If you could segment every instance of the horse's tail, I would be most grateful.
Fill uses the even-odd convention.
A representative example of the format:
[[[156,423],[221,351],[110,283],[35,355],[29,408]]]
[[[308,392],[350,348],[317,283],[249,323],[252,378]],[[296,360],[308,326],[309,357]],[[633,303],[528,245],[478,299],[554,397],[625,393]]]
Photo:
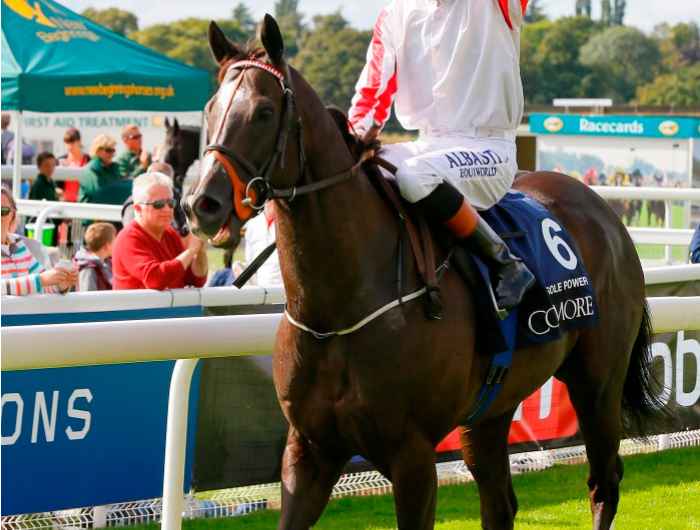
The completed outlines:
[[[642,318],[637,336],[632,351],[629,366],[624,384],[622,405],[626,420],[626,427],[634,435],[643,436],[649,431],[653,419],[658,419],[665,407],[658,397],[657,391],[659,387],[658,383],[652,372],[651,338],[652,334],[651,319],[646,301],[644,301]]]

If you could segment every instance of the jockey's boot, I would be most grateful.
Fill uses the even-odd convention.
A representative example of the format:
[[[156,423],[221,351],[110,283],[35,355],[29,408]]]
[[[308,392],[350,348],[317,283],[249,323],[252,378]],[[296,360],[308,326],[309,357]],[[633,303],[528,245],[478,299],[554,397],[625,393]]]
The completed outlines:
[[[459,191],[447,182],[443,182],[427,197],[422,201],[428,215],[434,219],[438,219],[459,239],[465,242],[468,248],[486,260],[488,266],[496,277],[495,296],[499,308],[509,310],[518,305],[527,291],[535,282],[534,276],[521,259],[512,254],[506,244],[499,236],[480,216],[474,207],[467,202]]]

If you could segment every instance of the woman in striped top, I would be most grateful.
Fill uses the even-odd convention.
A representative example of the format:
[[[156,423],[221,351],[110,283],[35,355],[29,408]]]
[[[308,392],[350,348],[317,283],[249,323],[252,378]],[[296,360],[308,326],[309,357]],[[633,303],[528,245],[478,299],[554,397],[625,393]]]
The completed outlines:
[[[3,295],[25,295],[39,293],[54,293],[65,292],[77,282],[77,273],[58,268],[46,270],[31,253],[22,237],[14,233],[16,226],[16,206],[10,191],[2,186],[2,217],[1,248],[2,258],[1,281],[2,287],[1,291]]]

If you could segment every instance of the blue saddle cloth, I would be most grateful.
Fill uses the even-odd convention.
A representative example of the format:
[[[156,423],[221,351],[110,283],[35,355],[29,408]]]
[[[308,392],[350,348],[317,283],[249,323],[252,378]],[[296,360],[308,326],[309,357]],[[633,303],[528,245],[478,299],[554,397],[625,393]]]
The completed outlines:
[[[521,258],[536,277],[537,283],[527,294],[518,308],[517,334],[515,340],[515,348],[554,341],[567,331],[593,326],[598,321],[598,310],[593,289],[576,245],[564,228],[542,204],[519,192],[511,191],[498,203],[490,209],[480,212],[485,221],[504,239],[513,254]],[[490,344],[484,345],[491,351],[502,351],[502,334],[491,333]],[[472,256],[485,282],[491,282],[488,269],[478,256]],[[477,303],[485,303],[483,296]],[[493,323],[488,327],[494,330]]]

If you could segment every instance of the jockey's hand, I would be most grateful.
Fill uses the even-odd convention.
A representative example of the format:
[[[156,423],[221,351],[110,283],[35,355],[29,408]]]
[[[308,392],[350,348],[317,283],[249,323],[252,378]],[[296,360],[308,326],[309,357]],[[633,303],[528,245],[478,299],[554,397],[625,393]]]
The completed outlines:
[[[381,130],[380,126],[375,124],[368,130],[363,134],[360,140],[360,154],[364,153],[369,154],[376,154],[379,150],[381,145],[378,137]]]
[[[366,131],[361,138],[362,142],[366,145],[370,145],[376,143],[378,137],[382,127],[376,124]]]

